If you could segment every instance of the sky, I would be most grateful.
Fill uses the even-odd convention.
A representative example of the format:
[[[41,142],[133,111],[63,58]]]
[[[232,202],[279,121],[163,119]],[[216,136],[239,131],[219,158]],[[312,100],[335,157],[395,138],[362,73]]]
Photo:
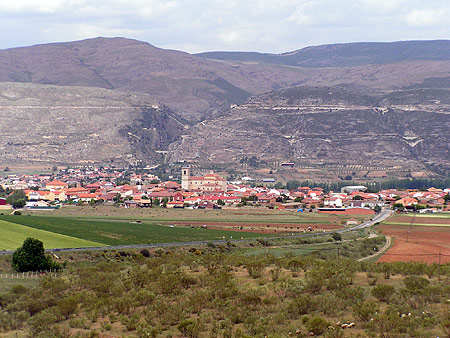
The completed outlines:
[[[191,53],[222,50],[237,51],[253,51],[275,53],[287,52],[314,45],[345,42],[450,39],[450,0],[444,0],[219,0],[50,0],[0,0],[0,49],[54,42],[72,41],[101,36],[108,37],[120,36],[144,41],[159,47],[186,51]]]

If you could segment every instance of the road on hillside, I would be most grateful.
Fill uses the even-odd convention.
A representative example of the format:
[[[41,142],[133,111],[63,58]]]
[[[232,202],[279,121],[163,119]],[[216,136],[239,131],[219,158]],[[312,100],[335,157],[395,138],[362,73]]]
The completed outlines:
[[[177,247],[188,246],[207,245],[208,243],[219,244],[225,244],[228,242],[248,242],[258,240],[255,238],[251,239],[237,240],[226,240],[200,241],[178,242],[147,244],[141,244],[121,245],[115,246],[93,247],[72,248],[50,249],[44,250],[47,252],[65,252],[109,250],[122,250],[127,249],[150,248]],[[310,233],[306,233],[288,236],[262,238],[265,239],[278,239],[299,238],[303,238],[328,235],[335,232],[340,233],[344,233],[369,227],[375,224],[383,221],[390,217],[393,212],[388,209],[382,209],[382,211],[369,221],[360,224],[355,226],[333,231]],[[0,251],[0,255],[10,255],[14,253],[14,251]]]

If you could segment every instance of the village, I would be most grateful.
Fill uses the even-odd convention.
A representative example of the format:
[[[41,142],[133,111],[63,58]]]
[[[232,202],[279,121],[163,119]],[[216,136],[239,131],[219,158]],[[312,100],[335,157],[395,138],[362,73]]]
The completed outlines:
[[[8,174],[6,171],[0,179],[0,209],[18,209],[23,208],[32,210],[60,208],[66,205],[90,205],[107,204],[128,208],[142,208],[157,207],[172,208],[213,209],[251,207],[264,207],[281,210],[290,209],[297,212],[317,212],[335,214],[371,215],[385,207],[391,207],[400,211],[411,210],[422,212],[449,211],[449,189],[440,189],[432,188],[419,190],[415,189],[402,190],[388,189],[369,193],[366,186],[347,186],[338,191],[327,191],[319,187],[302,186],[294,189],[278,189],[266,183],[257,185],[246,182],[230,182],[212,171],[201,176],[192,176],[190,166],[181,167],[181,181],[174,178],[163,181],[153,174],[132,172],[125,177],[124,171],[103,167],[87,168],[68,168],[52,174]]]

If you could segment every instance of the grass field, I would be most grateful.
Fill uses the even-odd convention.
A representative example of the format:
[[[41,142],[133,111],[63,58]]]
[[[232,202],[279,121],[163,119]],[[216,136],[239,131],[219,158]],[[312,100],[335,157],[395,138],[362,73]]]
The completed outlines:
[[[388,222],[383,222],[383,224],[390,225],[404,225],[408,226],[412,223],[413,226],[428,226],[450,227],[450,214],[444,213],[437,213],[435,214],[399,214],[395,215],[391,218],[390,218]]]
[[[110,245],[137,244],[145,244],[171,242],[178,242],[202,240],[216,240],[232,236],[236,239],[241,237],[248,238],[260,238],[265,236],[264,234],[201,229],[186,227],[172,227],[156,225],[152,222],[143,221],[141,224],[123,221],[107,220],[84,220],[65,217],[29,216],[5,215],[7,216],[0,216],[0,221],[18,224],[29,227],[28,230],[38,229],[53,233],[74,237],[79,239],[93,241]],[[57,242],[54,247],[65,247],[62,240],[59,246]],[[79,245],[80,247],[93,245]],[[32,236],[30,232],[27,237]],[[50,247],[44,243],[46,248]]]
[[[411,225],[414,226],[421,226],[440,227],[450,227],[450,224],[443,224],[425,223],[419,223],[415,222]],[[391,225],[398,225],[409,226],[410,224],[411,223],[397,222],[385,222],[382,224]]]
[[[27,237],[31,237],[39,239],[44,243],[44,247],[48,249],[59,248],[66,248],[85,247],[102,246],[103,244],[83,239],[73,237],[68,235],[55,233],[43,230],[32,228],[3,220],[0,220],[0,232],[2,235],[0,238],[0,250],[12,250],[21,246]]]

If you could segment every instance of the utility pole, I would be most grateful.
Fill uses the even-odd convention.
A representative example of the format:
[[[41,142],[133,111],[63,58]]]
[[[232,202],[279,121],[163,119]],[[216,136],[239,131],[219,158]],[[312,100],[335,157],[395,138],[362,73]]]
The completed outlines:
[[[337,252],[337,262],[339,268],[340,266],[340,245],[338,245]]]
[[[438,262],[439,266],[438,267],[438,280],[440,280],[441,272],[441,251],[439,251]]]

